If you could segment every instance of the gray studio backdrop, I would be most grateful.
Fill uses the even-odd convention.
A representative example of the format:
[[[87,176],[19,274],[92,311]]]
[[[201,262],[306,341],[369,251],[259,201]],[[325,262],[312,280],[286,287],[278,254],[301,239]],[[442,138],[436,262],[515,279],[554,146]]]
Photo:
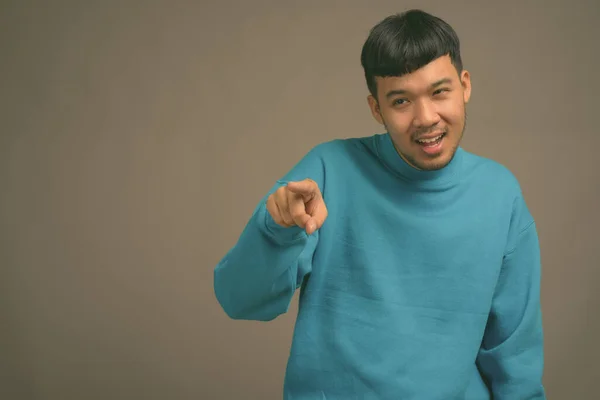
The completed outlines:
[[[0,398],[9,400],[184,399],[279,399],[296,310],[296,298],[287,314],[269,323],[230,321],[219,308],[212,289],[213,268],[238,237],[257,201],[310,147],[329,139],[361,136],[382,132],[367,110],[367,91],[359,61],[360,49],[370,27],[389,14],[417,6],[442,17],[454,26],[461,38],[465,66],[472,72],[473,88],[464,148],[506,164],[518,177],[539,227],[543,262],[542,296],[546,337],[546,385],[551,399],[593,399],[600,374],[598,363],[600,261],[598,247],[600,190],[598,125],[599,1],[244,1],[196,2],[36,1],[0,1]]]

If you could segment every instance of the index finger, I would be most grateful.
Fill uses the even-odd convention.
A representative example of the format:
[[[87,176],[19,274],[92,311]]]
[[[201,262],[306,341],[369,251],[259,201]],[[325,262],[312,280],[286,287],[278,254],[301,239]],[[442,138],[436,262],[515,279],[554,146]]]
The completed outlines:
[[[285,186],[293,193],[301,195],[306,202],[313,198],[317,195],[320,194],[318,186],[315,181],[309,179],[305,179],[307,180],[292,182],[290,182]]]

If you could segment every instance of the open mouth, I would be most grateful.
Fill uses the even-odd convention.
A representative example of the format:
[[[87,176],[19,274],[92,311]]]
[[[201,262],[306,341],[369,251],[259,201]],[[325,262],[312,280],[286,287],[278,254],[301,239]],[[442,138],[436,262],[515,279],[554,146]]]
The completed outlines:
[[[444,133],[434,138],[428,139],[422,139],[416,140],[416,143],[420,145],[423,151],[428,154],[435,154],[441,151],[442,147],[442,143],[447,133]]]
[[[418,143],[423,146],[427,147],[432,146],[439,144],[446,134],[447,133],[444,133],[434,138],[428,139],[422,139],[415,141]]]

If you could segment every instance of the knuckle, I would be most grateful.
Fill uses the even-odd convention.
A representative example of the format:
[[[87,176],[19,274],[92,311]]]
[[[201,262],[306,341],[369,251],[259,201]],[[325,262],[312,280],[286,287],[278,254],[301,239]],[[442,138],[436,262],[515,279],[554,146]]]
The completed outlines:
[[[287,218],[285,218],[284,221],[288,226],[292,226],[295,225],[294,221],[289,217]]]

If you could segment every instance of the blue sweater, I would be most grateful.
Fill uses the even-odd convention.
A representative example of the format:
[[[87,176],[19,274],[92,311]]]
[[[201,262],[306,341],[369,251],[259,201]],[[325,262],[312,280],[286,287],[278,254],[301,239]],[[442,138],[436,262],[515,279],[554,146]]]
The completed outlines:
[[[271,188],[260,202],[238,240],[214,270],[215,295],[230,318],[268,321],[287,311],[294,292],[300,287],[299,307],[284,385],[285,400],[413,399],[423,400],[478,399],[512,400],[546,399],[542,383],[543,361],[543,338],[540,299],[540,253],[536,227],[515,177],[502,165],[459,148],[451,163],[439,171],[419,171],[409,166],[397,153],[388,134],[379,134],[367,137],[333,140],[316,146]],[[307,178],[317,181],[330,214],[321,229],[309,236],[299,227],[285,228],[276,224],[266,209],[266,198],[282,184]]]

